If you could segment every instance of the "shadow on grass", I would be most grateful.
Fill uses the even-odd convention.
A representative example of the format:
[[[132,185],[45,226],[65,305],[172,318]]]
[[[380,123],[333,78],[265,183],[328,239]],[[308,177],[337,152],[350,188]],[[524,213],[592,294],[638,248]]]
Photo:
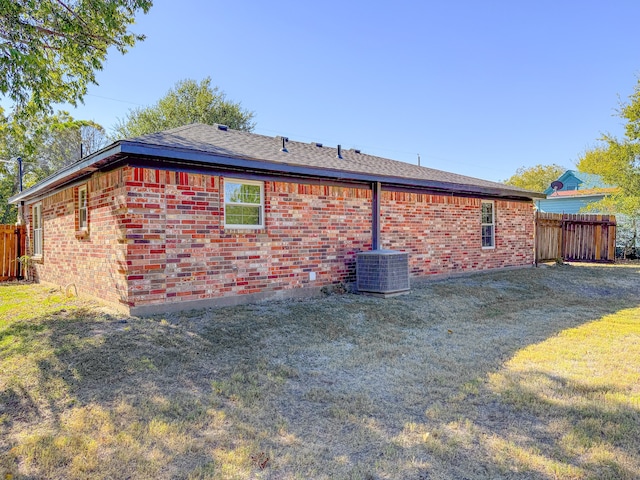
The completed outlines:
[[[638,406],[616,403],[617,389],[611,385],[594,385],[542,370],[505,376],[501,389],[492,388],[487,378],[504,373],[505,363],[522,349],[616,311],[639,305],[632,271],[619,273],[624,279],[608,278],[601,268],[568,270],[506,272],[446,281],[417,288],[408,296],[385,300],[347,295],[306,302],[278,303],[137,319],[72,310],[13,324],[0,333],[0,339],[12,339],[12,348],[1,355],[24,362],[25,377],[9,375],[0,396],[3,441],[0,445],[1,467],[16,477],[125,478],[445,478],[634,478],[639,459],[636,438],[640,437]],[[584,403],[561,403],[563,395]],[[580,292],[589,286],[588,298]]]

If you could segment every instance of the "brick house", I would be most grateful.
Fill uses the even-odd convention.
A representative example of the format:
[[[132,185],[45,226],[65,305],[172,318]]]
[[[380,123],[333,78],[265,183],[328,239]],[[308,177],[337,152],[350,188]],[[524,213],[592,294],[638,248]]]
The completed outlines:
[[[354,282],[356,252],[387,248],[407,252],[411,277],[533,265],[533,199],[539,195],[504,185],[342,149],[231,130],[222,125],[195,124],[132,139],[121,140],[69,166],[9,200],[19,206],[27,226],[35,279],[63,286],[74,284],[80,293],[92,295],[121,306],[133,314],[139,314],[307,295],[329,284]]]

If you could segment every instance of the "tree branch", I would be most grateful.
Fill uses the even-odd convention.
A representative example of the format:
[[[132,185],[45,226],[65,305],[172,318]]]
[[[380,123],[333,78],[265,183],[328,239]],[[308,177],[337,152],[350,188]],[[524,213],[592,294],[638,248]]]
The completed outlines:
[[[82,23],[83,25],[88,26],[87,24],[82,17],[81,17],[66,4],[60,0],[56,0],[58,4],[59,4],[65,9],[74,17]]]
[[[60,38],[71,39],[101,51],[106,51],[106,49],[97,46],[85,41],[82,41],[81,36],[70,35],[38,25],[34,25],[18,20],[17,23],[26,28],[32,28],[42,34],[54,36]],[[122,42],[112,37],[107,37],[99,35],[96,35],[90,32],[84,32],[84,36],[88,37],[95,40],[99,40],[108,44],[110,43],[119,46],[125,46]],[[11,41],[15,41],[15,39],[3,37]],[[27,42],[21,41],[19,42],[24,44]]]

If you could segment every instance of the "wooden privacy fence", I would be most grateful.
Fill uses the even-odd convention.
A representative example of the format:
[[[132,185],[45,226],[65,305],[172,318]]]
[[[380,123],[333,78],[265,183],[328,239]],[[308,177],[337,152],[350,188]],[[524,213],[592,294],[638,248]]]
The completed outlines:
[[[17,261],[18,257],[25,254],[26,237],[24,226],[6,225],[0,225],[0,281],[4,281],[16,278],[21,277],[21,264]]]
[[[578,214],[562,214],[537,212],[535,238],[536,262],[560,259],[571,261],[598,262],[615,262],[616,219],[614,215]]]

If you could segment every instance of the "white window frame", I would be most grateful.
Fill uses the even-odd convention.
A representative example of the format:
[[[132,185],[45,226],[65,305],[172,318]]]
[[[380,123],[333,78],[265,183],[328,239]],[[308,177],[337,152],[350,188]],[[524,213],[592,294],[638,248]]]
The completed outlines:
[[[33,205],[32,210],[33,238],[33,258],[42,258],[43,254],[43,236],[42,213],[42,201]]]
[[[482,201],[481,204],[481,243],[482,249],[495,249],[496,238],[495,235],[495,217],[496,219],[495,210],[495,202],[491,201]],[[491,222],[487,223],[484,218],[483,206],[487,204],[491,205]],[[486,227],[490,227],[491,231],[491,245],[484,245],[484,231]]]
[[[87,231],[89,222],[88,213],[88,195],[87,184],[82,186],[78,187],[78,227],[80,231]],[[83,196],[84,198],[84,205],[83,202]]]
[[[264,229],[265,224],[264,215],[264,182],[262,181],[247,180],[232,178],[223,178],[223,185],[224,189],[222,193],[224,206],[224,227],[232,229]],[[227,201],[226,186],[229,183],[244,185],[260,186],[260,203],[232,202]],[[227,205],[239,205],[244,206],[259,207],[259,224],[235,224],[227,223]]]

